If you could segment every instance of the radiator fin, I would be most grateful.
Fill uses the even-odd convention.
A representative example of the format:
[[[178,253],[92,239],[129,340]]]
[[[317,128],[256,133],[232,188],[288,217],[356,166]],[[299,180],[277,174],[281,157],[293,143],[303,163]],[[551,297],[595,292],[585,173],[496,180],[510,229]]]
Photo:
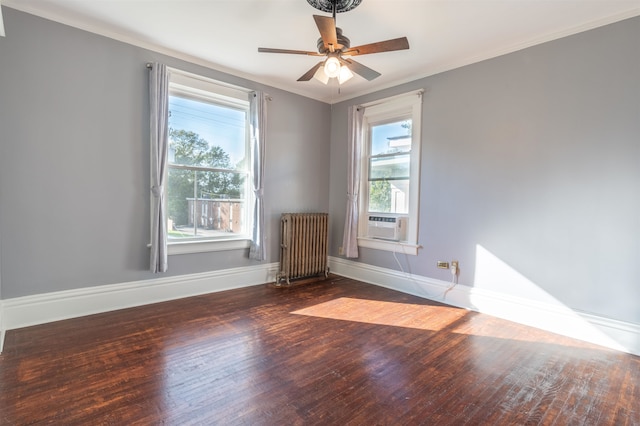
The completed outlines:
[[[315,276],[322,274],[328,277],[328,213],[284,213],[281,218],[281,234],[280,271],[276,278],[276,284],[282,283],[283,279],[289,286],[290,280]]]

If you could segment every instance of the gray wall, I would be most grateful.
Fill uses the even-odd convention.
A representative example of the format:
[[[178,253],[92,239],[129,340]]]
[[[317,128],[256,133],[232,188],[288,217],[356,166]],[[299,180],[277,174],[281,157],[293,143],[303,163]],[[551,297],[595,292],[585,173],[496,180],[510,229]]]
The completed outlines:
[[[460,284],[543,301],[556,299],[570,308],[640,324],[640,85],[640,18],[634,18],[423,79],[405,85],[335,105],[332,112],[331,175],[332,255],[337,256],[342,237],[346,196],[346,116],[347,106],[419,88],[427,89],[424,98],[421,171],[419,241],[424,247],[417,256],[397,256],[404,270],[418,275],[449,281],[449,271],[436,269],[436,260],[460,260]],[[359,261],[387,268],[400,269],[391,253],[363,248]]]
[[[148,272],[149,211],[148,80],[145,62],[159,60],[171,66],[249,88],[264,90],[272,96],[268,112],[265,190],[266,234],[269,263],[278,261],[279,215],[286,211],[327,211],[329,196],[328,188],[329,134],[330,107],[326,104],[255,83],[7,8],[3,8],[7,38],[0,38],[0,232],[1,294],[4,299],[56,291],[251,265],[246,250],[174,256],[169,257],[169,273],[154,275]]]
[[[148,272],[149,187],[146,62],[158,60],[178,68],[271,93],[265,186],[269,262],[277,261],[279,214],[288,211],[329,211],[331,218],[331,254],[337,256],[342,237],[346,196],[346,110],[349,105],[425,87],[421,188],[420,255],[397,257],[406,272],[449,281],[448,272],[436,269],[436,260],[461,260],[460,284],[535,299],[555,298],[571,308],[640,324],[640,264],[640,198],[640,17],[625,21],[434,76],[329,107],[318,102],[3,7],[7,37],[0,40],[0,290],[3,299],[56,291],[158,277]],[[254,264],[244,251],[171,256],[169,276]],[[359,261],[387,268],[400,269],[391,253],[363,249]],[[508,279],[500,278],[500,270],[508,271]],[[486,253],[494,257],[488,268]]]

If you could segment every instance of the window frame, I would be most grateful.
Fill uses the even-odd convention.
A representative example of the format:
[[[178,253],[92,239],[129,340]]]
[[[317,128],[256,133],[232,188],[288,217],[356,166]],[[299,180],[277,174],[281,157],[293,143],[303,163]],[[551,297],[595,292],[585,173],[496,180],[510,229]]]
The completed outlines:
[[[362,122],[360,193],[358,211],[359,222],[358,229],[358,246],[375,249],[417,255],[420,247],[418,240],[420,180],[422,104],[422,98],[423,90],[420,90],[360,105],[365,108]],[[371,140],[371,128],[376,125],[381,125],[405,120],[411,118],[411,137],[409,189],[409,206],[407,214],[391,213],[369,213],[369,188]],[[406,240],[400,241],[385,240],[369,236],[368,231],[369,216],[375,216],[388,217],[405,217],[407,221],[407,229]]]
[[[245,174],[244,188],[245,196],[245,211],[242,219],[245,224],[243,233],[217,237],[195,237],[182,240],[178,239],[167,239],[167,249],[168,255],[179,255],[183,254],[245,249],[250,247],[253,218],[250,207],[254,204],[254,194],[250,187],[253,177],[250,141],[249,95],[251,90],[232,85],[180,70],[169,69],[169,96],[177,96],[197,101],[207,102],[225,107],[246,111],[245,130],[245,148],[247,159],[245,163],[245,170],[229,170],[216,167],[204,167],[213,172],[228,172]],[[186,169],[203,170],[203,166],[186,166],[177,164],[172,165],[167,158],[166,174],[170,168],[179,169]],[[168,200],[168,183],[165,187],[165,200]]]

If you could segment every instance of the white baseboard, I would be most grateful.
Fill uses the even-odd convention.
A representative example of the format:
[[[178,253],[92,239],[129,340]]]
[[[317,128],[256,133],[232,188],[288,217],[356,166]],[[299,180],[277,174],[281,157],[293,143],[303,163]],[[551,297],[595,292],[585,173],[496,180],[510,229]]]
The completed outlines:
[[[61,320],[188,297],[266,283],[274,281],[278,268],[277,263],[235,268],[203,273],[160,278],[126,283],[107,285],[14,298],[0,301],[0,316],[2,323],[1,331],[19,328]]]
[[[4,310],[2,300],[0,300],[0,353],[2,353],[4,342],[5,331],[3,319],[4,314]]]
[[[332,256],[329,261],[331,272],[336,274],[462,308],[483,313],[577,339],[640,356],[640,325],[612,319],[573,310],[559,303],[555,304],[538,302],[518,297],[462,285],[451,286],[451,282],[443,281],[352,261]]]
[[[448,282],[338,258],[330,257],[329,263],[332,273],[436,301],[502,318],[640,356],[640,325],[571,310],[563,305],[538,302],[461,285],[452,286]],[[261,284],[275,281],[278,263],[262,265],[171,277],[34,295],[0,301],[0,353],[4,344],[4,331],[34,325],[204,294]]]

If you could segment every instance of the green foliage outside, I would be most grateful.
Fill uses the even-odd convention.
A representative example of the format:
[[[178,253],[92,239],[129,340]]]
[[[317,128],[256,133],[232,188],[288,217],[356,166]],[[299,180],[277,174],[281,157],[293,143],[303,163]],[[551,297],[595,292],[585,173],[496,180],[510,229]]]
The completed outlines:
[[[169,169],[168,174],[168,194],[167,205],[168,217],[178,226],[189,224],[188,198],[205,198],[212,199],[216,198],[233,199],[240,198],[243,184],[243,176],[237,173],[223,172],[215,172]],[[233,169],[229,156],[223,149],[217,146],[210,146],[208,142],[192,131],[169,129],[170,146],[174,153],[173,164]]]
[[[391,208],[391,184],[387,181],[374,181],[370,183],[369,211],[374,212],[390,212]]]

